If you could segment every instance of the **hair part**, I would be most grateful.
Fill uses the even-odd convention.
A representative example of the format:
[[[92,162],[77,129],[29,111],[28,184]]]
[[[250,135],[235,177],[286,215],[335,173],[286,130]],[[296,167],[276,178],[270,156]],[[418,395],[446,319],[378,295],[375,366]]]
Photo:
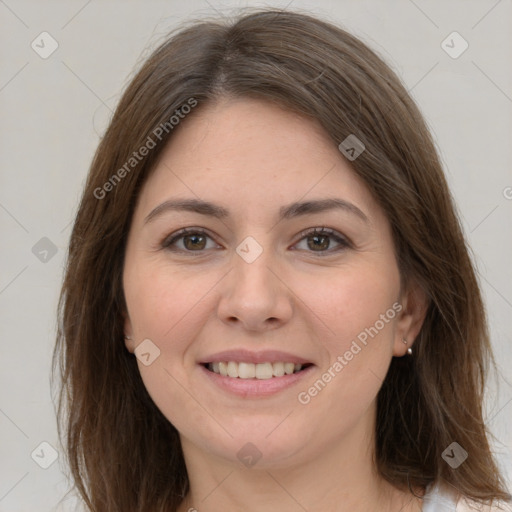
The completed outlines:
[[[62,387],[59,397],[59,434],[66,439],[69,466],[78,490],[90,510],[115,512],[176,510],[188,490],[188,479],[178,433],[153,403],[142,382],[135,358],[123,347],[125,308],[122,281],[125,246],[137,198],[173,132],[181,126],[169,127],[169,119],[193,97],[200,106],[225,98],[255,98],[271,102],[320,123],[336,146],[353,133],[367,148],[350,164],[384,210],[391,225],[399,269],[405,283],[415,280],[426,293],[430,304],[412,358],[394,358],[378,395],[375,460],[380,475],[397,487],[422,486],[444,479],[466,496],[481,501],[509,498],[489,446],[482,414],[484,382],[492,357],[483,302],[459,221],[432,138],[420,112],[395,73],[361,41],[340,28],[307,15],[270,10],[241,16],[232,21],[202,21],[179,31],[157,48],[128,85],[93,159],[72,232],[59,307],[59,326],[54,355],[54,371],[59,368]],[[440,454],[455,440],[470,454],[467,460],[455,471],[444,462]],[[132,157],[165,122],[168,128],[148,154],[126,166]],[[111,178],[124,167],[122,181]],[[98,189],[107,192],[100,199]]]

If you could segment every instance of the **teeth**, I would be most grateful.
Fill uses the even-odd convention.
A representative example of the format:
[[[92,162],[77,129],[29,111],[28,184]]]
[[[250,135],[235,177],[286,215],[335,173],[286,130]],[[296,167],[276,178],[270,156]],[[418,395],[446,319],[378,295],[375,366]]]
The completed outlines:
[[[277,377],[282,376],[285,374],[284,365],[284,363],[280,362],[275,362],[277,363],[273,363],[273,375]]]
[[[262,363],[254,365],[256,366],[256,378],[259,379],[263,380],[265,379],[269,379],[273,377],[273,367],[271,363]]]
[[[219,362],[219,372],[222,376],[226,376],[228,375],[227,370],[227,363],[223,362]]]
[[[240,363],[232,362],[233,364],[238,366],[238,373],[239,377],[243,379],[247,379],[254,378],[256,375],[256,371],[255,367],[256,365],[252,363]]]
[[[234,362],[228,362],[227,365],[227,373],[229,377],[236,378],[239,376],[239,370],[238,365]]]
[[[208,365],[209,370],[226,377],[246,379],[255,379],[265,380],[275,377],[281,377],[285,375],[290,375],[301,370],[303,366],[300,364],[296,364],[289,362],[278,362],[272,363],[268,362],[256,364],[252,363],[228,361],[229,362],[215,362]]]
[[[284,370],[287,375],[294,373],[295,365],[292,363],[284,363]]]

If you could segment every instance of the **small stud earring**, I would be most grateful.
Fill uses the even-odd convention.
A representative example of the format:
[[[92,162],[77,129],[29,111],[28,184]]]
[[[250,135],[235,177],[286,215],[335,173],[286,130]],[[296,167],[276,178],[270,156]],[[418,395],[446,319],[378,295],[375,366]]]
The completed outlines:
[[[127,335],[124,336],[125,340],[130,340],[133,339],[129,336],[125,336]]]
[[[412,355],[412,349],[410,346],[407,350],[408,355]],[[402,339],[403,343],[407,345],[408,343],[408,342],[403,336]]]

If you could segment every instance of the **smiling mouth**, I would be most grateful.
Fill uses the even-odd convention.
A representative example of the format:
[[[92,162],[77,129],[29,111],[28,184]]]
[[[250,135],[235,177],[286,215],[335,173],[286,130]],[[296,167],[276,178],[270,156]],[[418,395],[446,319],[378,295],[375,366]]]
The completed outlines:
[[[302,364],[295,364],[291,362],[275,362],[253,363],[229,361],[224,362],[219,362],[205,363],[203,366],[212,372],[220,375],[226,377],[242,379],[255,379],[264,380],[281,377],[298,373],[312,365],[310,363]]]

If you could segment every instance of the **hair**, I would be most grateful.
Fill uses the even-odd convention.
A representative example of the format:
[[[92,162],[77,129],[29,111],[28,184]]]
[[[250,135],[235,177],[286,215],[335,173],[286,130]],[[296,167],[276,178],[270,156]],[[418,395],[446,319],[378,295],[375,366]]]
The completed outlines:
[[[484,306],[472,262],[433,140],[418,108],[395,73],[375,52],[345,30],[306,14],[267,10],[241,14],[235,20],[202,20],[185,27],[166,39],[146,60],[127,87],[94,156],[74,224],[59,305],[59,322],[52,372],[59,370],[60,390],[58,404],[59,434],[66,444],[68,463],[75,485],[88,508],[94,512],[175,511],[188,490],[188,477],[177,431],[154,404],[141,379],[135,357],[126,350],[123,338],[126,309],[122,281],[125,246],[138,196],[175,128],[170,120],[185,104],[197,101],[195,111],[222,98],[248,98],[264,100],[318,122],[336,145],[354,134],[366,148],[351,164],[353,171],[364,181],[390,222],[402,282],[418,282],[428,298],[428,309],[411,357],[394,358],[377,397],[375,463],[381,477],[403,490],[445,480],[465,496],[483,502],[510,498],[490,449],[482,411],[485,377],[493,361]],[[455,440],[470,454],[466,461],[454,471],[440,455]],[[130,160],[150,139],[157,143],[146,155]]]

